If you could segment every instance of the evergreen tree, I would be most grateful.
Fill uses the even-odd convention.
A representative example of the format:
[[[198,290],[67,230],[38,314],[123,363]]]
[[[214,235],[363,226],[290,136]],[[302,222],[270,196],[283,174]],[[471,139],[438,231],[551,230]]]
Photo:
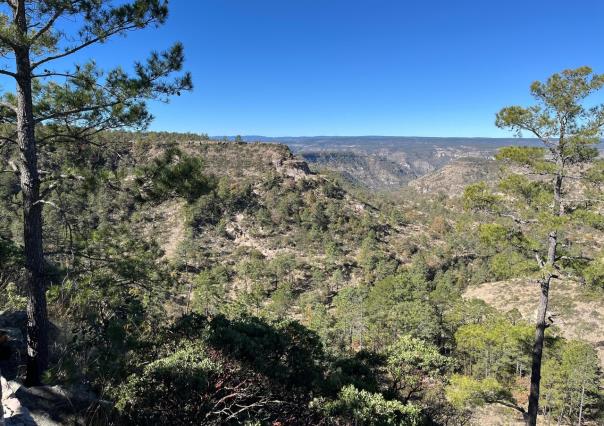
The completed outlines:
[[[579,341],[569,341],[563,343],[560,350],[544,362],[543,374],[544,392],[543,398],[545,414],[549,417],[556,416],[559,424],[562,419],[567,419],[570,424],[582,425],[586,416],[587,409],[592,409],[597,406],[600,381],[598,372],[599,364],[597,352],[590,344]]]
[[[109,0],[7,0],[0,11],[0,48],[3,64],[0,74],[16,82],[16,93],[4,92],[0,106],[3,126],[2,142],[18,146],[17,171],[19,175],[23,214],[23,234],[28,302],[28,355],[26,384],[31,385],[40,384],[41,375],[48,365],[48,324],[45,292],[48,284],[48,274],[43,245],[42,210],[47,203],[45,198],[57,180],[67,178],[51,170],[40,170],[40,165],[45,165],[45,158],[39,158],[39,147],[63,142],[84,143],[103,130],[121,128],[145,128],[152,119],[144,101],[152,99],[166,101],[168,97],[192,88],[190,75],[186,73],[173,79],[168,76],[181,70],[184,58],[182,44],[176,44],[164,53],[153,52],[145,63],[136,62],[132,76],[119,67],[109,71],[101,70],[94,61],[76,65],[64,72],[66,58],[94,45],[130,31],[163,24],[168,14],[167,0],[135,0],[124,2],[114,2]],[[66,19],[79,25],[61,25]]]
[[[468,206],[498,215],[505,229],[492,227],[487,234],[499,233],[527,258],[532,258],[536,265],[540,293],[531,366],[531,383],[528,412],[528,425],[535,426],[539,401],[542,357],[545,333],[548,323],[548,305],[551,282],[557,278],[573,278],[585,267],[586,257],[582,252],[572,252],[564,242],[572,233],[573,219],[578,219],[598,202],[597,198],[580,199],[576,190],[572,195],[569,180],[583,186],[583,195],[589,194],[589,184],[602,181],[602,162],[597,160],[598,153],[596,146],[600,141],[604,124],[604,105],[589,108],[585,106],[585,99],[604,85],[604,75],[595,75],[587,66],[554,74],[544,82],[533,82],[530,92],[537,101],[536,105],[528,107],[512,106],[504,108],[497,114],[496,125],[501,128],[514,130],[519,136],[524,130],[541,141],[542,147],[510,147],[501,149],[497,156],[500,161],[514,166],[512,173],[498,184],[501,194],[493,193],[483,184],[471,185],[463,195]]]
[[[443,376],[449,366],[450,360],[440,354],[435,346],[405,334],[385,350],[386,358],[386,369],[392,381],[392,389],[397,397],[401,397],[406,404],[412,397],[421,392],[427,379],[436,379]]]
[[[225,267],[221,266],[216,266],[210,269],[202,271],[195,279],[195,305],[200,312],[207,316],[216,314],[223,303],[226,296],[226,286],[228,282],[228,273]]]

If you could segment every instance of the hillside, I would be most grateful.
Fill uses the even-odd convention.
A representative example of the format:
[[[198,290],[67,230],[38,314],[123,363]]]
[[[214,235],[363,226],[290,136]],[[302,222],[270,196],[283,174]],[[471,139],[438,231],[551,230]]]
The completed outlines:
[[[554,327],[553,334],[559,333],[569,339],[582,339],[591,343],[597,348],[601,367],[604,368],[604,301],[597,295],[587,293],[585,288],[576,283],[561,281],[556,281],[553,286],[551,306],[550,311]],[[535,309],[538,299],[538,287],[535,282],[521,279],[514,279],[505,281],[491,282],[469,287],[463,297],[480,299],[501,310],[517,309],[525,320],[533,321],[536,313]]]
[[[305,162],[295,158],[288,148],[282,145],[258,143],[244,144],[192,141],[178,143],[178,148],[190,155],[203,159],[204,171],[216,177],[222,197],[234,198],[227,202],[234,204],[223,210],[219,218],[203,217],[203,211],[196,212],[196,208],[210,207],[201,201],[199,206],[172,199],[152,205],[141,214],[141,221],[154,224],[148,230],[150,236],[157,240],[170,260],[184,262],[195,271],[217,262],[237,268],[250,256],[259,256],[262,262],[293,262],[291,277],[294,292],[301,292],[319,284],[316,275],[327,278],[337,272],[350,284],[354,284],[362,277],[361,268],[356,264],[360,249],[357,235],[363,235],[370,227],[377,235],[375,256],[382,256],[395,266],[403,261],[388,242],[397,240],[403,226],[387,218],[384,212],[348,193],[330,178],[311,172]],[[235,287],[242,285],[242,279],[236,273],[233,277]],[[165,149],[157,146],[150,151]]]
[[[410,181],[408,185],[420,193],[434,195],[442,193],[448,196],[458,197],[462,194],[464,189],[467,185],[481,181],[494,182],[498,177],[499,167],[494,160],[490,159],[469,157],[465,158],[452,160],[444,166],[432,172]]]
[[[260,141],[285,144],[291,148],[293,152],[306,160],[311,166],[319,169],[323,168],[341,173],[345,179],[357,186],[378,190],[390,191],[400,189],[413,180],[427,174],[437,171],[455,160],[468,158],[491,159],[499,147],[513,145],[534,145],[535,141],[531,139],[479,138],[438,138],[369,136],[361,137],[298,137],[269,138],[258,136],[250,136],[242,138],[248,141]]]
[[[347,412],[329,411],[349,398],[374,398],[376,404],[407,403],[388,407],[404,418],[429,418],[444,424],[510,424],[525,404],[526,336],[532,335],[533,296],[524,281],[513,280],[519,274],[535,273],[533,269],[514,269],[522,259],[486,248],[477,231],[481,218],[464,210],[459,196],[466,184],[481,180],[494,181],[500,171],[490,159],[443,156],[445,165],[416,179],[400,190],[383,192],[366,188],[396,187],[406,179],[391,162],[390,175],[378,174],[370,157],[353,152],[317,153],[312,167],[283,144],[216,141],[188,134],[111,132],[100,135],[100,143],[75,152],[58,145],[51,155],[63,158],[63,174],[69,177],[69,185],[60,185],[47,201],[57,208],[45,209],[46,250],[54,269],[49,295],[51,320],[63,329],[54,340],[52,381],[62,393],[81,392],[73,383],[88,382],[84,404],[94,404],[96,394],[115,402],[116,411],[98,411],[104,416],[127,416],[135,425],[162,415],[168,403],[152,385],[163,374],[172,374],[171,364],[217,369],[207,377],[212,387],[253,385],[241,400],[263,405],[263,419],[303,419],[312,425],[332,416],[342,416],[342,424],[350,424]],[[553,303],[561,313],[555,329],[556,347],[564,348],[567,340],[582,337],[601,352],[597,326],[604,314],[596,298],[585,302],[581,288],[566,285]],[[0,249],[7,258],[0,284],[9,295],[1,310],[21,312],[25,301],[17,285],[22,278],[14,244],[22,231],[8,201],[0,212],[7,222],[1,229]],[[465,371],[481,371],[493,355],[479,345],[494,346],[502,362],[494,366],[496,376],[507,406],[469,402],[453,380]],[[405,370],[407,380],[420,380],[417,387],[408,387],[397,374],[408,362],[395,357],[417,349],[428,359],[418,372]],[[220,406],[227,394],[202,388],[189,398],[205,398]],[[15,195],[10,175],[6,175],[0,194],[6,201]],[[593,242],[590,257],[600,248],[599,237],[582,231],[576,236]],[[237,412],[229,405],[226,413],[209,411],[215,425]],[[476,333],[476,348],[459,339],[467,332]],[[11,379],[18,379],[19,363],[10,365]],[[238,419],[259,415],[252,409],[242,411]],[[343,174],[341,158],[356,167]],[[188,388],[192,378],[169,384]],[[12,323],[3,329],[23,336]],[[186,410],[183,418],[195,418],[195,411]],[[276,393],[285,396],[264,406]],[[148,414],[138,406],[156,406]],[[370,184],[359,185],[355,176],[360,176]],[[591,407],[592,419],[600,413]],[[315,377],[311,383],[300,378]]]
[[[306,165],[283,146],[270,144],[192,143],[183,147],[186,151],[204,158],[207,170],[222,178],[253,178],[258,205],[255,210],[247,210],[224,219],[225,235],[214,235],[211,230],[202,230],[196,236],[206,248],[219,247],[221,261],[236,263],[238,254],[254,248],[269,260],[285,254],[295,255],[298,263],[297,287],[302,290],[312,273],[307,272],[318,266],[327,275],[339,269],[346,272],[347,285],[357,285],[363,277],[357,261],[359,254],[358,241],[347,232],[332,234],[332,242],[338,245],[341,257],[330,270],[325,267],[326,253],[325,246],[311,244],[297,239],[305,230],[292,223],[282,224],[271,203],[275,188],[267,189],[262,182],[267,176],[283,178],[276,193],[284,194],[293,191],[308,203],[307,208],[313,209],[314,205],[335,206],[331,214],[336,210],[348,224],[369,216],[382,231],[379,245],[386,257],[399,264],[409,263],[409,254],[400,248],[426,237],[435,244],[443,237],[423,225],[425,219],[419,218],[405,224],[393,225],[381,211],[337,187],[336,183],[318,174],[311,174]],[[585,300],[584,289],[575,284],[558,282],[551,310],[556,314],[555,324],[566,338],[583,338],[597,346],[602,356],[599,337],[604,307],[597,299]],[[498,165],[493,160],[476,158],[460,158],[452,161],[441,168],[409,182],[409,187],[429,197],[444,193],[448,196],[459,197],[467,185],[479,181],[494,182],[500,174]],[[483,283],[468,287],[463,297],[481,299],[500,310],[518,309],[527,321],[532,321],[537,288],[522,280]],[[282,230],[269,232],[255,215],[264,208],[273,212],[271,226]],[[410,206],[404,201],[399,208],[401,213]],[[332,171],[331,163],[324,163],[325,168]],[[343,156],[355,156],[351,153],[342,153]],[[596,251],[600,244],[593,242]],[[328,154],[324,154],[326,159],[333,158]]]

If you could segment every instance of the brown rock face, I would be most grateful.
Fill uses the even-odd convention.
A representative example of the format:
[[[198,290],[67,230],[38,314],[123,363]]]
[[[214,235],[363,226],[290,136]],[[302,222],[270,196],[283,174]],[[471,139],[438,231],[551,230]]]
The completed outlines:
[[[296,159],[288,159],[290,160],[279,161],[279,164],[277,164],[277,170],[281,173],[296,180],[307,177],[307,176],[312,175],[308,165],[305,161]]]

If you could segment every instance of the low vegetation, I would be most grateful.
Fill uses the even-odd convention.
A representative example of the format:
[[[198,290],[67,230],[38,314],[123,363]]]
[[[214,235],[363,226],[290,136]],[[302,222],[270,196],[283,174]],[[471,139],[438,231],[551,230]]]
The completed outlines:
[[[534,132],[546,146],[501,148],[496,163],[482,158],[454,163],[395,194],[368,190],[344,172],[314,173],[284,145],[210,139],[205,135],[121,131],[117,129],[147,126],[150,119],[143,102],[177,94],[192,87],[188,74],[170,78],[182,68],[182,48],[179,44],[165,54],[154,54],[129,77],[117,69],[106,76],[109,93],[95,87],[96,65],[79,66],[63,85],[34,83],[33,68],[16,70],[15,77],[26,90],[3,100],[0,189],[0,317],[27,309],[27,351],[21,353],[27,385],[52,384],[94,395],[79,416],[90,424],[169,424],[458,425],[481,424],[480,410],[502,406],[534,425],[539,417],[560,424],[600,424],[604,421],[601,362],[596,331],[582,340],[581,326],[601,328],[603,284],[601,198],[602,164],[597,151],[603,115],[601,107],[584,109],[583,98],[603,85],[604,79],[587,68],[565,71],[531,87],[541,107],[506,107],[497,117],[498,126]],[[2,47],[16,52],[22,68],[31,53],[49,55],[35,66],[56,60],[56,38],[66,35],[52,27],[54,13],[87,17],[81,46],[165,19],[165,3],[141,0],[110,8],[105,2],[48,2],[47,8],[27,9],[31,17],[51,19],[49,25],[24,26],[18,15],[0,36]],[[520,290],[531,285],[540,296],[539,306]],[[446,178],[457,166],[466,171],[460,182]],[[10,337],[0,336],[2,354]],[[501,285],[506,296],[494,297]],[[34,121],[23,123],[22,112]]]
[[[469,424],[480,407],[494,403],[520,412],[526,402],[532,335],[530,307],[515,311],[513,302],[494,308],[479,300],[465,297],[480,283],[537,273],[529,255],[511,263],[506,230],[495,225],[479,224],[479,232],[466,233],[480,218],[464,208],[464,198],[446,198],[430,193],[405,203],[351,189],[333,177],[307,174],[292,178],[280,165],[290,157],[280,146],[207,142],[192,136],[110,133],[112,150],[93,149],[82,155],[96,157],[95,165],[71,159],[72,174],[89,177],[56,189],[50,199],[58,208],[46,210],[47,251],[55,270],[49,293],[51,319],[68,325],[66,337],[54,346],[46,381],[65,385],[86,382],[103,398],[116,403],[108,417],[132,424],[169,421],[185,424],[202,416],[208,424],[274,421],[337,424],[423,424],[431,421],[444,424]],[[578,417],[580,388],[569,383],[584,383],[583,419],[599,416],[599,363],[593,346],[554,333],[546,345],[543,380],[548,383],[544,415],[571,420]],[[23,309],[18,241],[18,209],[4,208],[1,213],[12,219],[3,231],[3,285],[9,295],[1,309]],[[261,158],[276,157],[259,177],[257,166],[248,173],[236,154],[242,150]],[[211,164],[215,150],[232,161],[219,167]],[[580,356],[586,368],[572,369],[567,357]],[[167,256],[168,236],[174,232],[181,236]],[[599,292],[596,280],[578,292]],[[6,191],[6,208],[19,194]],[[575,374],[594,371],[583,380]],[[196,191],[182,190],[192,184]]]

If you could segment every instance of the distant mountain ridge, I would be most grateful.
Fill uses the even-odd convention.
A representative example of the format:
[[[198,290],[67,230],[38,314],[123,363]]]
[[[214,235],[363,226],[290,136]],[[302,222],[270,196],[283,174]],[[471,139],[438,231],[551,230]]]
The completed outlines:
[[[420,148],[427,145],[448,146],[464,145],[479,146],[494,146],[498,147],[512,145],[531,145],[539,143],[537,139],[529,138],[499,138],[477,137],[433,137],[411,136],[293,136],[271,137],[256,135],[240,136],[244,142],[262,142],[286,144],[295,151],[302,148],[341,148],[376,149],[382,147],[393,147],[403,145],[409,147],[416,146]],[[223,136],[219,137],[212,137],[212,139],[220,139],[235,140],[236,136]]]
[[[356,185],[374,190],[396,190],[423,176],[437,171],[457,160],[467,158],[486,160],[493,158],[498,148],[511,145],[524,145],[537,146],[539,142],[535,139],[503,138],[465,138],[368,136],[356,137],[295,137],[273,138],[250,136],[243,140],[256,140],[260,139],[264,142],[278,142],[288,145],[293,152],[317,169],[324,169],[338,172],[346,180]]]
[[[424,176],[438,171],[452,163],[462,159],[492,160],[498,149],[505,146],[540,146],[538,139],[528,138],[445,137],[370,136],[329,136],[269,137],[254,135],[235,137],[223,137],[222,140],[238,140],[246,142],[257,142],[281,144],[287,145],[293,153],[304,160],[315,170],[329,170],[340,174],[344,180],[358,186],[374,190],[397,190]],[[461,168],[467,171],[468,164],[461,162]],[[454,167],[447,174],[455,173],[458,168]],[[420,185],[424,189],[425,181]],[[602,144],[598,147],[603,150]]]

